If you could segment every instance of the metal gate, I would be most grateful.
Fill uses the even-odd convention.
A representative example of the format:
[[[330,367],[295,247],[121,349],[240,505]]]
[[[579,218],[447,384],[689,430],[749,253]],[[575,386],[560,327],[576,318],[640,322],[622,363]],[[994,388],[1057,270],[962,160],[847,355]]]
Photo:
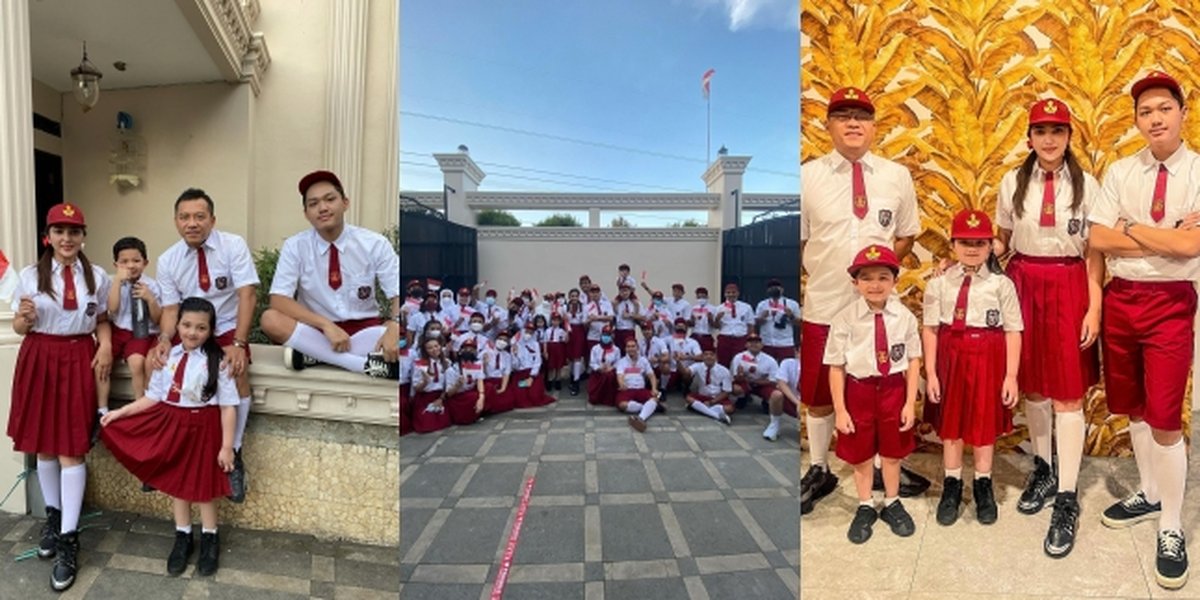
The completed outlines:
[[[457,289],[464,286],[469,287],[475,284],[478,277],[477,232],[474,228],[450,222],[438,215],[402,210],[400,214],[400,270],[402,286],[411,280],[432,278],[440,280],[444,289]]]
[[[773,278],[779,279],[783,285],[784,296],[798,300],[800,279],[800,215],[788,215],[723,231],[723,251],[721,284],[737,283],[741,291],[741,299],[753,305],[766,298],[766,282]]]

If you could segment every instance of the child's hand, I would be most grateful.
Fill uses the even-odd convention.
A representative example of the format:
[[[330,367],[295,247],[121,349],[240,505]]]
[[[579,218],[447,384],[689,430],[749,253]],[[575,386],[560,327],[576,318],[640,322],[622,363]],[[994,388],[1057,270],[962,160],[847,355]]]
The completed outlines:
[[[1014,407],[1019,399],[1019,393],[1017,380],[1016,376],[1010,376],[1005,378],[1002,390],[1002,401],[1004,406],[1010,409]]]
[[[941,400],[940,382],[935,374],[927,374],[927,394],[929,401],[937,405]]]
[[[102,415],[100,419],[100,425],[103,427],[107,426],[110,422],[117,420],[123,416],[123,409],[118,409],[120,410],[109,411]]]
[[[900,418],[901,424],[900,431],[907,431],[915,425],[915,403],[911,402],[906,402],[901,412]]]
[[[345,352],[349,350],[350,337],[347,332],[335,323],[331,323],[321,331],[329,341],[331,345],[331,349],[335,352]]]
[[[37,315],[36,306],[31,296],[21,296],[19,303],[18,313],[25,321],[31,325],[35,323],[37,319]]]
[[[1100,318],[1099,311],[1088,311],[1085,316],[1082,326],[1080,344],[1080,349],[1083,350],[1088,348],[1094,344],[1097,339],[1100,332]]]
[[[234,468],[234,450],[230,447],[224,447],[219,451],[218,458],[218,464],[225,473],[231,472]]]
[[[853,421],[848,411],[837,411],[835,418],[835,425],[838,431],[843,434],[851,434],[855,432],[855,429]]]

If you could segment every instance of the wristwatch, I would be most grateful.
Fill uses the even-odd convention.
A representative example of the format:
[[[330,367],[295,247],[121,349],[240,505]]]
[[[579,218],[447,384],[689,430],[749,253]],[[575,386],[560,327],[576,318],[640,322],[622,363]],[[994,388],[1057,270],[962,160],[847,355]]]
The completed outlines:
[[[244,349],[248,349],[248,342],[244,340],[236,339],[236,337],[233,341],[233,345],[240,348]]]

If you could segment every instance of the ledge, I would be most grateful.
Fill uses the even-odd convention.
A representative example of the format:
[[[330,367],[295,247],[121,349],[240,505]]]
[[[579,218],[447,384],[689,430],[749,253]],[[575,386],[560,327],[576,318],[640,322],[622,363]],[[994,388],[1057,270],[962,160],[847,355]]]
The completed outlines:
[[[537,241],[542,242],[617,241],[690,242],[714,242],[720,240],[720,229],[703,227],[669,228],[601,228],[569,227],[479,227],[478,232],[478,240]]]
[[[499,209],[587,210],[591,209],[610,210],[633,209],[714,210],[720,207],[720,195],[703,193],[685,194],[635,193],[619,194],[575,193],[493,192],[467,192],[466,197],[467,206],[474,210]]]

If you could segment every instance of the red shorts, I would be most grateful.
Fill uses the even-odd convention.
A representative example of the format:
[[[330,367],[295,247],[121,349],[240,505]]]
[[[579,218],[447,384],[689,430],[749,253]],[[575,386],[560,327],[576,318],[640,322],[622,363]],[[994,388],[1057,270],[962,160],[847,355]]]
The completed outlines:
[[[829,333],[830,326],[802,321],[801,367],[800,382],[800,399],[803,404],[810,407],[832,406],[832,398],[829,386],[829,367],[822,362]]]
[[[383,325],[383,321],[378,317],[359,319],[352,320],[338,321],[334,323],[344,330],[349,336],[353,336],[357,333],[368,328]]]
[[[1082,259],[1075,257],[1033,257],[1016,254],[1009,263],[1007,273],[1016,288],[1024,321],[1019,378],[1020,391],[1054,399],[1080,399],[1099,379],[1098,343],[1085,350],[1079,349],[1083,321],[1089,306],[1087,266]]]
[[[1182,413],[1193,356],[1193,322],[1197,306],[1197,296],[1192,282],[1136,282],[1114,278],[1106,287],[1103,298],[1102,336],[1105,365],[1104,373],[1108,408],[1111,413],[1143,418],[1152,428],[1170,431],[1182,429]]]
[[[733,390],[732,394],[736,397],[739,397],[748,394],[759,396],[763,400],[769,400],[770,396],[779,389],[775,385],[770,383],[750,383],[744,379],[740,380],[735,378],[733,385]]]
[[[146,356],[150,350],[156,345],[156,336],[151,336],[144,338],[135,338],[131,331],[112,325],[111,330],[112,355],[114,359],[123,359],[127,361],[131,356],[136,355]]]
[[[651,389],[642,388],[640,389],[627,389],[618,391],[616,397],[617,406],[619,410],[621,404],[631,401],[645,402],[651,399]]]
[[[702,334],[692,333],[691,338],[696,340],[699,344],[702,352],[715,349],[716,347],[711,334]]]
[[[904,459],[915,449],[914,427],[901,432],[900,416],[906,400],[906,375],[898,373],[884,377],[875,377],[864,379],[846,378],[845,403],[856,430],[850,434],[838,433],[835,452],[838,457],[853,466],[872,460],[876,453],[885,458]]]
[[[731,363],[734,357],[739,353],[745,351],[747,336],[740,336],[718,335],[716,349],[717,353],[717,360],[719,364],[727,366]]]
[[[714,403],[719,404],[724,407],[724,411],[728,414],[733,414],[735,410],[734,403],[726,395],[726,399],[718,403],[712,397],[696,393],[691,393],[686,397],[691,401],[699,401],[711,407]]]
[[[768,346],[764,345],[763,352],[775,359],[779,363],[790,358],[795,358],[796,350],[794,346]]]

